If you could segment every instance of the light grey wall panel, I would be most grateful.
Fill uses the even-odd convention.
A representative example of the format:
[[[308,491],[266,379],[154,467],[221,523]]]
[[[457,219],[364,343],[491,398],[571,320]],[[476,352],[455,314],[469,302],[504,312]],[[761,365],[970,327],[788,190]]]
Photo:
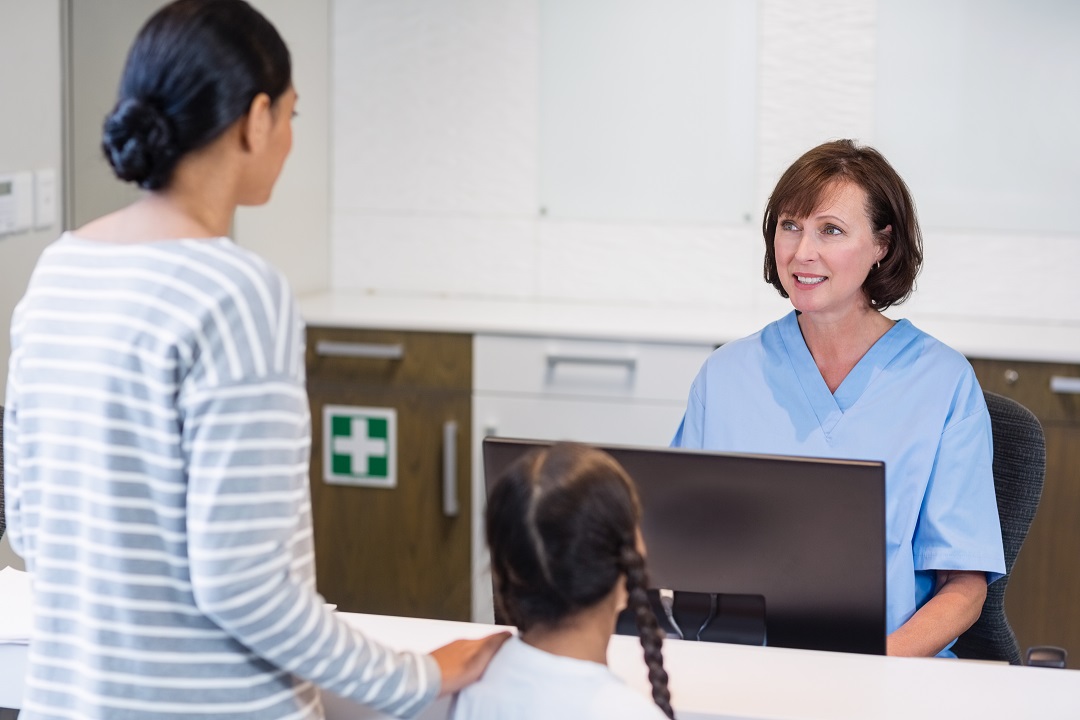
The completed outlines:
[[[115,105],[121,74],[128,51],[137,32],[154,11],[165,4],[165,0],[95,0],[91,2],[66,0],[68,8],[68,76],[67,125],[68,209],[67,228],[76,228],[97,217],[125,206],[138,197],[139,190],[135,185],[117,180],[101,150],[101,139],[104,119]]]
[[[758,27],[757,2],[749,0],[541,0],[540,29],[540,206],[549,218],[584,220],[746,223],[754,219],[754,190]]]
[[[0,173],[30,172],[41,169],[62,170],[60,0],[0,0],[0,66],[6,70],[1,86],[4,112],[0,112]],[[10,318],[16,304],[24,292],[32,270],[42,249],[57,237],[61,225],[58,221],[54,226],[0,237],[0,405],[6,393],[7,362],[10,351],[9,336]],[[0,567],[7,562],[0,549]],[[62,186],[62,171],[58,176],[58,184]]]
[[[1080,196],[1080,93],[1080,41],[1080,3],[1063,0],[879,0],[877,109],[878,141],[915,190],[921,217],[927,227],[967,230],[1068,233],[1080,238],[1072,210]]]

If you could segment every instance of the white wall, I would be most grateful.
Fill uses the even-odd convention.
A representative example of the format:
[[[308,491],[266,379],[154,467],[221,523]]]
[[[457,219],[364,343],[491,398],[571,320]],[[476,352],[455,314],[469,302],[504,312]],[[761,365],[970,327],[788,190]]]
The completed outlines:
[[[255,0],[278,27],[292,50],[300,100],[293,152],[268,206],[241,210],[236,219],[236,238],[285,270],[297,294],[333,289],[415,294],[577,299],[630,304],[699,304],[781,312],[787,305],[759,280],[761,244],[756,218],[744,225],[550,220],[538,216],[540,0]],[[756,67],[757,85],[756,172],[750,176],[759,209],[781,170],[802,151],[826,139],[849,136],[873,143],[876,119],[877,5],[873,0],[760,0]],[[1063,258],[1075,254],[1076,236],[967,232],[926,227],[928,262],[915,299],[896,314],[947,312],[965,316],[1080,323],[1080,305],[1069,299]],[[2,84],[6,107],[20,110],[0,115],[0,172],[44,166],[61,167],[59,0],[0,0],[0,62],[27,71],[6,73]],[[41,248],[55,236],[56,230],[0,239],[0,371],[6,367],[8,318]],[[999,276],[1004,258],[1009,268],[1008,282],[981,283],[979,278]],[[332,128],[335,118],[355,118]]]
[[[285,39],[292,56],[294,84],[299,95],[297,107],[298,116],[294,121],[294,146],[270,202],[263,207],[239,209],[234,230],[237,242],[255,251],[285,272],[295,293],[300,294],[323,290],[329,286],[329,106],[329,0],[253,0],[252,4],[268,17]]]
[[[622,304],[702,304],[757,311],[789,307],[761,279],[760,214],[744,225],[553,220],[538,213],[537,162],[542,153],[539,102],[541,0],[368,0],[331,0],[332,48],[331,283],[335,290],[384,293],[580,300]],[[745,139],[756,148],[757,170],[744,179],[756,188],[758,214],[781,171],[805,150],[827,140],[848,136],[875,145],[878,99],[878,4],[872,0],[759,0],[759,56],[745,58],[758,83],[756,135]],[[1070,301],[1066,259],[1080,246],[1078,233],[996,232],[991,208],[983,225],[963,230],[925,226],[927,265],[912,303],[892,311],[893,317],[943,315],[1021,322],[1080,324],[1080,304]]]
[[[52,168],[57,171],[57,190],[62,185],[59,173],[62,167],[60,22],[59,0],[0,0],[0,67],[6,68],[0,86],[4,108],[0,115],[0,173]],[[55,238],[59,231],[58,227],[11,235],[0,236],[0,375],[6,385],[7,359],[10,353],[9,324],[11,313],[24,291],[34,264],[42,249]],[[0,400],[6,390],[0,387]]]
[[[760,242],[756,218],[745,225],[547,221],[537,213],[540,0],[256,0],[255,4],[275,22],[292,50],[300,100],[293,152],[268,206],[241,210],[236,220],[236,238],[285,270],[298,294],[332,288],[387,293],[576,299],[632,304],[697,304],[782,311],[786,306],[760,279]],[[802,151],[826,139],[848,136],[875,142],[877,4],[871,0],[760,0],[757,69],[758,99],[755,147],[758,171],[751,176],[759,209],[781,170]],[[1080,324],[1080,305],[1065,295],[1071,286],[1063,277],[1078,241],[1075,235],[989,233],[926,228],[928,263],[914,301],[897,313],[924,312]],[[0,63],[27,71],[6,73],[2,85],[6,108],[19,108],[0,115],[0,172],[61,166],[59,0],[0,0]],[[0,370],[6,370],[8,320],[40,249],[57,234],[53,229],[0,239]],[[999,277],[1004,263],[1009,269],[1008,282],[982,282],[980,278]],[[356,118],[332,129],[334,118]]]
[[[140,197],[141,191],[137,185],[118,180],[101,149],[103,122],[115,106],[120,78],[129,49],[136,35],[146,20],[164,4],[165,0],[95,0],[91,3],[63,0],[61,13],[67,16],[64,42],[66,55],[62,72],[66,74],[67,94],[65,105],[65,161],[67,174],[65,226],[76,229],[101,216],[126,206]]]
[[[418,0],[361,3],[333,0],[332,92],[334,105],[331,244],[333,289],[345,290],[664,304],[703,303],[732,308],[786,305],[761,279],[760,217],[735,225],[676,222],[597,222],[547,218],[539,215],[537,182],[540,154],[540,0],[489,2]],[[875,3],[864,0],[762,0],[759,5],[758,123],[755,137],[746,138],[756,149],[758,171],[745,178],[754,188],[759,209],[781,170],[807,148],[834,137],[868,138],[873,131]],[[745,58],[752,73],[757,57]]]
[[[61,185],[61,142],[60,27],[59,0],[0,0],[0,66],[6,69],[0,84],[4,110],[0,115],[0,173],[51,168],[57,170],[57,190]],[[24,291],[32,268],[42,249],[56,237],[59,227],[0,237],[0,379],[0,385],[6,385],[7,360],[10,353],[9,320],[16,304]],[[21,560],[12,553],[5,537],[0,544],[0,568],[10,565],[22,568]],[[0,387],[0,402],[6,393],[6,387]]]

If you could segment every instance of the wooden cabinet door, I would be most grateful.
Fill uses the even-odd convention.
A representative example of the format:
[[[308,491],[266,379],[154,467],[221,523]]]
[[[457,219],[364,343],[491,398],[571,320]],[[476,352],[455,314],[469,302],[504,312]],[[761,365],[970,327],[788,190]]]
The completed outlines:
[[[975,359],[971,361],[982,387],[987,390],[1010,397],[1024,405],[1039,418],[1045,433],[1047,461],[1043,494],[1029,533],[1016,561],[1006,592],[1006,614],[1016,634],[1022,655],[1032,645],[1053,645],[1063,647],[1069,652],[1069,666],[1075,668],[1080,658],[1080,548],[1080,394],[1054,391],[1054,379],[1080,379],[1080,365],[1069,364]]]
[[[1006,614],[1017,636],[1022,654],[1032,645],[1053,645],[1063,647],[1069,652],[1069,667],[1076,667],[1080,657],[1080,524],[1080,427],[1055,423],[1045,425],[1047,452],[1047,470],[1042,498],[1027,539],[1017,559],[1006,594]]]
[[[336,380],[324,381],[309,378],[313,431],[311,475],[318,592],[343,611],[469,621],[470,617],[470,435],[471,421],[469,392],[453,390],[366,387]],[[323,469],[324,405],[394,408],[397,418],[397,486],[393,488],[369,488],[325,483]],[[444,460],[452,451],[455,462],[457,515],[447,516],[444,505]],[[456,423],[456,437],[448,438],[445,424]],[[443,446],[450,438],[452,450]]]

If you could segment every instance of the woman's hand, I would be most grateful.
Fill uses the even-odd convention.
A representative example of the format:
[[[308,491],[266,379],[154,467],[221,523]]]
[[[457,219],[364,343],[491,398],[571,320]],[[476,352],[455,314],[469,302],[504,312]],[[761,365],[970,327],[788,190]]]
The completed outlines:
[[[479,679],[495,653],[510,636],[510,632],[502,631],[477,640],[457,640],[435,650],[430,653],[439,666],[442,674],[442,682],[439,697],[455,693]]]

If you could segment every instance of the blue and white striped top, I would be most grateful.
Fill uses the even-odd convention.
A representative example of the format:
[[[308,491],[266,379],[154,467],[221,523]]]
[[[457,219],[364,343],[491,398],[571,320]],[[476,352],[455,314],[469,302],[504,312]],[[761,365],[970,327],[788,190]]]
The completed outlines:
[[[225,238],[121,245],[87,240],[66,234],[44,251],[13,317],[4,434],[9,537],[32,575],[35,615],[22,718],[142,718],[147,717],[318,718],[323,715],[316,686],[400,716],[414,715],[432,699],[440,686],[439,668],[429,656],[393,652],[366,639],[327,609],[315,591],[312,525],[308,478],[310,422],[303,361],[303,325],[285,279],[264,261]]]

